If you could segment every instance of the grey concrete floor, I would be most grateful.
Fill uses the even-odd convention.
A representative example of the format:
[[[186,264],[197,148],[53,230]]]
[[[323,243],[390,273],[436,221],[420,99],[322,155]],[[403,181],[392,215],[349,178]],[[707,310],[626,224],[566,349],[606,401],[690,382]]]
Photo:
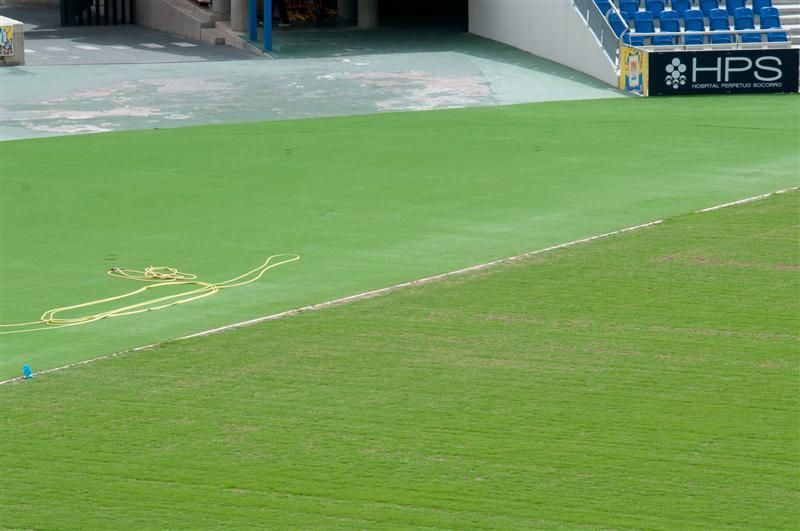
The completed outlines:
[[[35,29],[52,29],[43,24],[34,27],[34,38],[26,41],[26,48],[44,47],[93,46],[101,50],[79,48],[72,55],[81,58],[70,64],[60,64],[53,54],[47,62],[0,69],[0,139],[7,140],[56,135],[241,122],[494,105],[560,100],[623,97],[622,93],[587,76],[504,45],[461,32],[441,28],[395,29],[368,31],[324,29],[276,32],[276,61],[221,47],[177,45],[187,40],[135,27],[83,28],[55,28],[56,38],[36,35]],[[139,46],[135,42],[160,44],[163,48]],[[99,42],[100,32],[109,40]]]

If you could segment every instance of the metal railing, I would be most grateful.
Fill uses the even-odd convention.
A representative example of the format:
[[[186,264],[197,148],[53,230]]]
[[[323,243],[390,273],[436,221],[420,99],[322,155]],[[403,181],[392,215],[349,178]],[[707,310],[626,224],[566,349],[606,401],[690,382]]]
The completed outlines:
[[[608,13],[603,13],[598,6],[593,0],[572,0],[573,5],[580,14],[600,44],[612,65],[616,68],[618,67],[618,61],[620,37],[615,33],[607,19]],[[618,9],[614,2],[611,2],[611,10],[608,12],[615,12],[625,24],[627,32],[627,24]]]
[[[639,37],[651,39],[651,44],[633,46],[650,50],[696,50],[706,48],[710,49],[727,48],[733,47],[737,49],[746,48],[750,49],[757,48],[776,48],[791,47],[791,42],[788,38],[788,31],[783,28],[773,28],[771,29],[733,30],[693,31],[671,32],[640,33],[632,32],[623,35],[623,43],[627,43],[627,37],[635,38]],[[718,43],[686,44],[684,39],[688,36],[710,36],[728,34],[733,36],[734,43]],[[768,33],[782,33],[787,35],[787,41],[763,42],[742,42],[742,34],[766,34]],[[676,45],[652,45],[652,37],[671,37],[676,38]]]

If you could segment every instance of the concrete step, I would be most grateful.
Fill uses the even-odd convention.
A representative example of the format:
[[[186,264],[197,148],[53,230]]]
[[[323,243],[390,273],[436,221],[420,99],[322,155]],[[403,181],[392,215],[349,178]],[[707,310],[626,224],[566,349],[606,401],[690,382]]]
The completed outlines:
[[[201,28],[201,41],[204,42],[215,45],[226,45],[226,40],[225,36],[222,32],[215,28]]]
[[[800,4],[793,5],[787,5],[778,7],[782,20],[784,16],[800,15]]]
[[[138,23],[143,26],[161,31],[190,38],[196,40],[204,40],[202,33],[204,29],[213,29],[217,21],[221,19],[222,15],[201,7],[189,0],[137,0]],[[206,42],[210,42],[214,39],[209,36]]]
[[[225,38],[226,45],[243,50],[247,51],[256,55],[270,57],[268,54],[250,42],[245,34],[232,30],[228,21],[221,21],[217,23],[216,28]]]
[[[191,18],[201,23],[202,27],[213,27],[216,22],[221,19],[222,15],[212,12],[210,9],[201,7],[190,0],[160,0],[163,2],[170,3],[177,9],[181,11]]]

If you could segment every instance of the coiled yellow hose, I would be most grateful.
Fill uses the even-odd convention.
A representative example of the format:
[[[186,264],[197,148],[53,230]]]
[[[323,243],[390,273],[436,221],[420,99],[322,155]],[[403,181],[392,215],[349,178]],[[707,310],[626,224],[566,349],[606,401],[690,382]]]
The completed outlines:
[[[182,272],[174,268],[165,266],[150,266],[142,271],[123,268],[113,268],[106,273],[113,277],[149,283],[150,284],[130,292],[119,295],[64,307],[48,310],[42,314],[40,320],[13,324],[0,324],[0,328],[7,328],[11,330],[0,330],[0,335],[33,332],[86,324],[107,318],[118,317],[159,310],[186,303],[210,296],[224,289],[238,287],[257,281],[269,270],[282,265],[299,260],[300,256],[293,254],[279,254],[271,256],[260,266],[234,278],[220,283],[214,283],[198,280],[196,275]],[[70,318],[61,318],[57,316],[64,312],[119,301],[154,289],[181,285],[192,285],[197,287],[186,292],[159,297],[98,313]]]

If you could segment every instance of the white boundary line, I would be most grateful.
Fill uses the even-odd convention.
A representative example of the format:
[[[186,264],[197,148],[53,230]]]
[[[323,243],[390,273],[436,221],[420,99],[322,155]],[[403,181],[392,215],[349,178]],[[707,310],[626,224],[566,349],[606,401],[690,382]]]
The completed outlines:
[[[207,336],[239,328],[246,327],[265,322],[332,307],[406,288],[434,282],[453,276],[479,271],[501,264],[509,263],[537,255],[621,234],[646,228],[662,223],[663,219],[649,222],[597,235],[560,244],[533,251],[456,270],[361,293],[253,319],[216,328],[169,340],[175,341]],[[160,346],[163,342],[159,342],[61,366],[36,372],[35,375],[43,375],[89,364]],[[758,200],[800,189],[800,185],[784,189],[694,211],[694,213],[704,213]],[[23,377],[17,377],[0,381],[0,385],[21,381]]]
[[[800,189],[800,185],[773,192],[739,200],[695,211],[695,213],[701,213],[713,211],[728,207],[742,204],[759,200],[775,195],[786,193]]]

